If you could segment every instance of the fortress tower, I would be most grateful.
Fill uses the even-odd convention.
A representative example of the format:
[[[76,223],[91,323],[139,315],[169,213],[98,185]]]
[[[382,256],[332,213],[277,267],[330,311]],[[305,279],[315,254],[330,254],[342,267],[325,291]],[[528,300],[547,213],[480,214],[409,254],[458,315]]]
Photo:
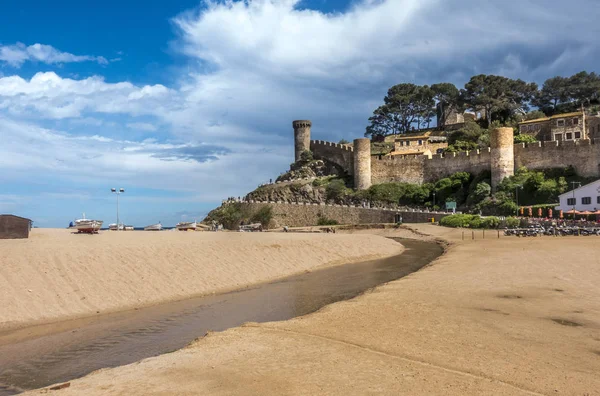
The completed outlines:
[[[310,142],[311,128],[312,124],[310,120],[297,120],[293,121],[294,135],[295,157],[295,161],[301,160],[300,159],[302,152],[310,150]]]
[[[497,128],[490,131],[491,161],[491,176],[492,190],[494,191],[504,178],[514,175],[514,157],[513,128]]]
[[[367,138],[360,138],[353,141],[354,153],[354,185],[356,189],[361,190],[368,189],[371,185],[371,141]]]

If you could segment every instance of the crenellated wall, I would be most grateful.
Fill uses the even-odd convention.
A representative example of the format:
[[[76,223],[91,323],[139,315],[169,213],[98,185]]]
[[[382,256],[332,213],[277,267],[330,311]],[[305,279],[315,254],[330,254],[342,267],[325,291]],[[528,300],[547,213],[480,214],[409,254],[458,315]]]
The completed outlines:
[[[371,168],[372,184],[377,184],[389,182],[401,182],[418,183],[431,182],[461,171],[477,174],[492,170],[492,148],[486,148],[467,152],[449,153],[432,155],[430,159],[427,155],[398,155],[391,157],[371,157]],[[580,140],[578,141],[553,141],[524,144],[516,144],[512,147],[514,155],[514,169],[524,166],[530,169],[541,169],[573,167],[578,174],[585,177],[600,177],[600,144],[595,144],[590,140]],[[329,142],[312,140],[310,147],[316,158],[324,158],[340,166],[350,175],[354,175],[354,151],[352,147]]]
[[[514,145],[515,164],[515,169],[524,166],[531,169],[563,168],[572,165],[578,174],[585,177],[596,177],[600,176],[600,144],[595,144],[590,140],[581,140],[579,141],[550,141],[525,144],[526,143]]]
[[[483,149],[466,152],[462,152],[433,155],[431,159],[426,161],[425,166],[424,182],[431,182],[450,175],[457,172],[469,172],[474,174],[478,174],[491,168],[491,158],[490,147]]]
[[[317,140],[312,140],[310,143],[310,149],[316,159],[325,159],[339,166],[350,175],[354,175],[354,169],[353,148],[350,146]]]

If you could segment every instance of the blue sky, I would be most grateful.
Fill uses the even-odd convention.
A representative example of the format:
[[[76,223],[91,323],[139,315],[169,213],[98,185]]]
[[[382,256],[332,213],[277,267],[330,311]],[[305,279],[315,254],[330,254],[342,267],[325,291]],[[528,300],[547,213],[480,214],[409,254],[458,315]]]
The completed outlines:
[[[107,0],[102,2],[22,0],[0,4],[0,212],[30,217],[40,227],[62,227],[82,213],[114,223],[116,203],[110,187],[126,188],[121,200],[121,218],[127,223],[142,226],[159,221],[168,226],[184,219],[199,218],[226,197],[242,195],[286,169],[292,160],[292,119],[312,119],[314,138],[328,140],[351,139],[362,135],[369,116],[390,86],[399,82],[430,83],[449,81],[462,86],[472,74],[492,73],[539,82],[556,75],[569,75],[582,70],[599,72],[600,58],[600,8],[595,0],[558,1],[554,0],[385,0],[331,1],[259,0],[243,2],[149,1]]]

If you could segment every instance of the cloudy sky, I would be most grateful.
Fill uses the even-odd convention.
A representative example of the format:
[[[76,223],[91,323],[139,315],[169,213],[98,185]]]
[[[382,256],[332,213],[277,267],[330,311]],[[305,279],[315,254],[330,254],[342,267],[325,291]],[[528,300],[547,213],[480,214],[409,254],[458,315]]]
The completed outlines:
[[[462,87],[471,75],[483,73],[503,75],[542,83],[548,77],[571,74],[583,70],[600,72],[600,8],[595,0],[355,0],[262,0],[201,2],[188,0],[161,1],[105,0],[92,5],[76,0],[3,2],[0,17],[0,211],[32,218],[39,227],[63,227],[82,214],[110,223],[116,220],[116,201],[109,188],[122,186],[127,191],[121,198],[121,218],[126,223],[141,226],[160,221],[165,225],[202,216],[226,197],[242,195],[287,169],[293,157],[292,120],[312,119],[313,138],[336,141],[361,137],[370,114],[390,86],[404,81],[421,84],[450,81]]]

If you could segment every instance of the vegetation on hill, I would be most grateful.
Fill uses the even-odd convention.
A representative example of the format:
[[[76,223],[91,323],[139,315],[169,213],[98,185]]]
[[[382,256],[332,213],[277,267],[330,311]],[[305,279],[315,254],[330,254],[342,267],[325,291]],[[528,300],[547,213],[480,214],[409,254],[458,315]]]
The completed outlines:
[[[432,183],[417,184],[392,182],[377,184],[364,191],[354,191],[350,178],[343,178],[336,176],[321,177],[311,181],[305,181],[283,185],[264,186],[249,194],[249,199],[263,201],[302,202],[359,205],[368,202],[375,206],[396,206],[443,208],[446,202],[456,202],[458,210],[469,213],[480,213],[484,215],[497,215],[508,216],[517,214],[517,192],[519,206],[552,207],[558,202],[558,196],[569,190],[571,181],[586,183],[591,180],[578,176],[571,167],[563,169],[550,169],[542,171],[535,171],[524,168],[518,169],[514,176],[505,179],[493,195],[491,190],[490,171],[475,175],[465,172],[458,172]]]
[[[482,113],[481,127],[490,128],[496,121],[502,126],[513,125],[524,118],[531,119],[554,114],[578,110],[583,106],[600,105],[600,75],[583,71],[570,77],[556,77],[546,80],[540,90],[536,84],[494,75],[475,75],[460,90],[451,83],[442,83],[422,86],[406,83],[395,85],[389,89],[383,100],[383,104],[377,108],[369,119],[369,124],[364,135],[375,140],[382,136],[406,133],[416,129],[429,128],[433,119],[436,115],[436,105],[440,108],[441,114],[439,129],[444,127],[443,122],[451,111],[471,110]],[[531,107],[540,109],[528,114],[526,113]]]
[[[264,228],[269,228],[273,218],[273,212],[271,207],[265,206],[256,211],[252,211],[247,205],[235,202],[236,203],[227,203],[211,211],[203,221],[206,224],[211,224],[213,220],[218,224],[222,224],[227,229],[233,230],[238,228],[242,223],[246,224],[261,223]]]

